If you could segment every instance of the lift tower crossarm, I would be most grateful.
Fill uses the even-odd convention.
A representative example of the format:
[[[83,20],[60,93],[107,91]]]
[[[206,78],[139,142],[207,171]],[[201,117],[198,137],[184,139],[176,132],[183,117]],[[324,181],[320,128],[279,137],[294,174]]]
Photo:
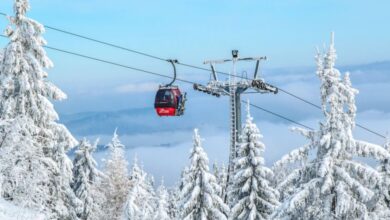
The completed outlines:
[[[240,58],[234,59],[237,61],[258,61],[265,60],[268,58],[265,56],[263,57],[252,57]],[[227,62],[231,62],[235,60],[233,59],[223,59],[219,60],[208,60],[204,61],[204,64],[212,64],[210,63],[217,64],[222,64]]]
[[[208,60],[204,61],[204,64],[223,64],[223,63],[232,61],[232,59],[224,59],[220,60]]]

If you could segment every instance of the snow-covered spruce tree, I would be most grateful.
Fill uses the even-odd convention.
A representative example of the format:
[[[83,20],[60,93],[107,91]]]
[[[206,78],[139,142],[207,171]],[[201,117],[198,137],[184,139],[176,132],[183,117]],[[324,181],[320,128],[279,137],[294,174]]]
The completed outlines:
[[[379,170],[382,176],[382,182],[383,180],[382,187],[383,187],[381,191],[383,193],[385,202],[387,207],[390,208],[390,158],[387,158],[383,161],[382,162],[380,168],[380,170]],[[385,150],[390,153],[390,137],[387,137],[384,146]]]
[[[217,163],[218,162],[214,162],[212,166],[213,175],[216,177],[218,183],[219,183],[220,169]]]
[[[380,146],[353,139],[352,131],[354,124],[356,109],[354,97],[357,92],[351,85],[348,73],[342,81],[340,73],[335,67],[336,54],[332,33],[332,38],[329,50],[326,55],[317,54],[317,74],[321,81],[321,87],[322,109],[326,120],[320,124],[319,131],[309,131],[301,129],[295,129],[309,139],[310,143],[296,150],[285,156],[275,164],[276,168],[285,166],[292,162],[308,160],[308,155],[311,150],[317,151],[314,159],[310,160],[291,172],[277,187],[283,194],[285,189],[290,189],[292,184],[295,190],[284,201],[278,210],[274,214],[274,219],[372,219],[376,218],[369,211],[373,205],[371,201],[375,198],[374,193],[376,188],[381,184],[380,175],[376,170],[366,164],[354,160],[354,157],[368,157],[382,161],[389,157],[389,153]]]
[[[273,173],[271,169],[264,166],[264,159],[262,155],[265,149],[265,145],[261,141],[262,136],[257,126],[253,123],[253,119],[250,114],[249,101],[248,102],[246,123],[243,129],[238,144],[237,153],[237,157],[234,161],[235,165],[232,189],[229,193],[229,200],[232,201],[231,207],[231,211],[229,219],[257,220],[268,219],[275,209],[279,204],[278,199],[279,195],[278,191],[272,188],[270,184],[273,177]]]
[[[167,198],[168,206],[168,210],[167,212],[171,220],[172,219],[178,219],[180,215],[179,210],[180,193],[179,187],[178,184],[168,189],[168,200]]]
[[[99,185],[100,190],[104,195],[104,201],[102,207],[102,212],[103,214],[102,219],[110,219],[115,220],[121,218],[123,211],[124,204],[125,204],[130,185],[128,174],[128,163],[125,158],[125,154],[124,150],[125,146],[121,143],[117,134],[117,130],[114,131],[113,137],[111,141],[107,146],[109,148],[110,152],[108,159],[105,162],[103,171],[105,176],[101,181]]]
[[[184,182],[181,192],[181,201],[180,205],[181,215],[181,219],[189,220],[210,219],[227,219],[227,215],[229,211],[228,207],[220,196],[221,188],[218,184],[214,175],[209,172],[208,159],[201,145],[201,139],[196,128],[194,131],[194,143],[190,158],[191,162],[188,172],[183,175],[187,175],[183,178]]]
[[[181,213],[180,212],[180,198],[181,191],[184,187],[184,184],[187,182],[185,178],[187,177],[187,173],[189,172],[189,168],[185,166],[183,170],[181,171],[180,180],[172,187],[168,190],[169,199],[168,200],[168,213],[171,219],[179,219]]]
[[[72,162],[65,153],[78,143],[63,125],[56,123],[59,118],[50,100],[62,100],[67,97],[63,92],[47,80],[47,69],[53,66],[43,47],[46,43],[42,36],[44,29],[42,25],[26,16],[29,6],[28,0],[15,0],[14,6],[15,16],[9,18],[10,23],[5,32],[10,41],[4,50],[0,66],[0,172],[3,176],[3,191],[1,196],[5,199],[21,206],[31,208],[44,213],[50,219],[76,219],[76,209],[79,205],[79,201],[70,186],[72,179]]]
[[[171,218],[168,213],[168,201],[169,197],[168,192],[164,185],[164,183],[162,180],[161,184],[157,190],[157,205],[155,214],[153,219],[156,220],[170,220]]]
[[[227,191],[227,182],[228,170],[224,163],[223,162],[220,168],[220,176],[218,178],[218,182],[222,189],[220,194],[222,199],[224,199],[226,197]]]
[[[227,179],[227,170],[224,164],[223,163],[220,167],[216,162],[213,165],[213,171],[215,178],[216,176],[217,182],[221,187],[222,191],[221,189],[220,197],[223,199],[224,199],[226,195]]]
[[[181,173],[180,179],[179,190],[179,191],[183,191],[181,190],[185,187],[183,186],[188,182],[187,177],[189,176],[188,173],[190,172],[190,168],[186,166],[185,166]]]
[[[141,167],[142,172],[145,173],[145,188],[147,192],[147,193],[144,197],[144,201],[147,201],[143,208],[146,216],[148,220],[149,219],[154,216],[153,215],[153,214],[157,207],[156,197],[157,198],[154,182],[154,177],[151,175],[147,173]]]
[[[128,193],[127,199],[124,211],[124,219],[131,220],[136,220],[153,219],[155,211],[155,207],[154,203],[155,201],[154,192],[152,192],[153,188],[151,184],[150,179],[146,173],[138,165],[136,157],[134,163],[132,167],[130,178],[130,189]]]
[[[378,188],[376,204],[376,207],[371,211],[379,214],[377,214],[377,215],[384,218],[385,219],[390,218],[390,158],[386,158],[386,159],[380,162],[380,166],[378,168],[378,172],[379,170],[382,180],[382,182],[381,187]],[[390,153],[390,139],[388,136],[384,145],[384,149],[388,152]]]
[[[78,217],[83,220],[97,219],[100,215],[99,196],[96,195],[97,191],[97,180],[103,176],[97,168],[97,164],[92,155],[97,146],[98,140],[96,141],[94,145],[91,145],[89,141],[84,138],[80,143],[75,153],[76,154],[75,158],[73,162],[73,175],[74,179],[73,180],[72,187],[76,195],[82,202],[82,209],[80,213],[78,213]]]

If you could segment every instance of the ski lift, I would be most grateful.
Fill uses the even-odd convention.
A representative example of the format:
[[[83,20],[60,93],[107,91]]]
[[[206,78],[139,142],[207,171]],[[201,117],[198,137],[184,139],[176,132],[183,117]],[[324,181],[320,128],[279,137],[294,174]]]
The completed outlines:
[[[172,84],[176,81],[176,68],[175,64],[179,62],[176,60],[166,60],[172,64],[174,72],[174,76],[172,81],[166,85],[160,85],[155,97],[155,102],[154,106],[157,114],[160,116],[180,116],[184,114],[186,98],[186,93],[181,92],[178,86]]]

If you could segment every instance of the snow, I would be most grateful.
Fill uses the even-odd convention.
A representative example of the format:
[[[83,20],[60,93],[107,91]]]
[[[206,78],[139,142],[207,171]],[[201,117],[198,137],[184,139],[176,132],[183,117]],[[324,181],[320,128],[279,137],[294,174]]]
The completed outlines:
[[[46,71],[53,66],[44,49],[46,42],[42,36],[45,30],[41,24],[27,17],[26,13],[29,9],[29,0],[15,0],[14,5],[15,16],[9,18],[9,24],[5,32],[10,41],[4,49],[0,69],[0,130],[2,134],[0,138],[2,145],[0,149],[0,172],[2,176],[2,194],[7,200],[11,200],[20,206],[33,208],[45,213],[49,219],[63,218],[68,219],[76,219],[76,208],[81,204],[70,187],[72,179],[72,162],[65,153],[78,143],[64,125],[57,123],[58,116],[50,100],[61,100],[67,97],[62,91],[47,80],[48,75]]]
[[[92,153],[96,148],[98,141],[99,140],[95,141],[94,145],[91,145],[87,139],[83,139],[80,143],[76,151],[76,156],[73,162],[74,165],[73,170],[73,181],[71,185],[75,195],[79,198],[82,203],[78,208],[77,213],[78,217],[84,220],[95,219],[100,213],[101,197],[99,191],[98,193],[97,184],[99,179],[103,178],[103,174],[96,168],[97,164],[93,158]]]
[[[320,123],[318,131],[313,131],[298,130],[302,135],[309,139],[310,143],[303,147],[296,150],[284,157],[275,165],[274,169],[280,170],[292,163],[303,161],[294,171],[286,169],[287,176],[284,181],[279,182],[278,190],[282,192],[282,204],[272,216],[277,219],[295,219],[299,218],[308,219],[316,218],[323,219],[337,218],[342,219],[356,219],[385,218],[388,214],[382,203],[377,201],[380,197],[378,191],[381,186],[381,174],[367,164],[355,160],[354,157],[363,157],[370,158],[380,161],[384,161],[390,157],[390,153],[380,146],[363,141],[355,140],[352,134],[355,123],[356,112],[355,97],[359,92],[353,88],[348,72],[341,79],[341,74],[335,67],[335,62],[337,57],[334,45],[334,37],[333,33],[328,52],[324,55],[319,53],[316,57],[317,61],[317,74],[321,82],[321,90],[322,108],[324,116],[324,122]],[[316,157],[308,162],[309,150],[316,149]]]
[[[230,203],[231,211],[229,219],[240,219],[247,220],[268,219],[279,204],[279,193],[273,188],[271,184],[273,181],[273,172],[269,168],[265,167],[264,162],[263,153],[265,149],[265,145],[261,141],[262,136],[257,126],[253,123],[253,119],[250,114],[250,106],[248,100],[246,123],[241,133],[237,148],[237,157],[234,162],[234,171],[233,182],[231,190],[228,194],[228,200]]]
[[[308,143],[284,156],[271,169],[265,166],[264,152],[266,148],[261,133],[250,114],[249,101],[247,118],[238,142],[231,178],[231,185],[227,186],[227,171],[224,165],[213,164],[213,171],[210,171],[208,155],[202,145],[202,140],[197,129],[194,130],[193,142],[188,165],[183,169],[180,181],[174,188],[167,189],[162,181],[156,192],[153,176],[147,174],[136,158],[130,170],[123,146],[116,129],[107,147],[110,151],[102,172],[97,169],[97,164],[92,155],[97,143],[93,145],[85,139],[80,142],[73,164],[65,153],[78,144],[64,125],[57,123],[58,116],[51,101],[66,99],[66,94],[47,80],[47,70],[54,66],[44,50],[46,43],[43,37],[44,26],[26,16],[29,6],[29,0],[15,0],[14,8],[15,16],[9,18],[10,23],[5,32],[10,41],[6,47],[0,50],[0,134],[0,204],[0,220],[29,219],[33,220],[54,219],[84,220],[95,219],[131,220],[156,219],[162,220],[179,219],[197,220],[202,219],[246,219],[250,220],[271,219],[390,219],[390,139],[382,147],[353,137],[357,109],[354,98],[359,92],[352,85],[349,73],[342,74],[336,67],[337,56],[333,36],[327,52],[316,54],[317,75],[321,83],[320,92],[324,119],[315,131],[296,128],[292,130],[308,139]],[[380,165],[376,169],[363,161],[356,160],[356,156],[375,160]],[[310,157],[310,152],[315,152],[315,157]]]
[[[214,175],[216,178],[218,183],[221,187],[222,189],[220,194],[219,195],[223,200],[226,196],[227,180],[228,171],[225,165],[222,163],[221,167],[220,165],[219,167],[217,163],[214,163],[213,166],[213,171]]]
[[[229,212],[229,209],[220,196],[222,191],[221,186],[217,183],[217,179],[213,174],[209,172],[209,163],[207,155],[203,150],[200,136],[196,128],[194,131],[194,144],[191,151],[190,164],[187,170],[183,174],[183,184],[180,195],[180,201],[179,206],[181,210],[181,219],[226,219]]]
[[[149,176],[146,172],[139,167],[137,159],[135,159],[129,179],[130,179],[130,185],[124,210],[124,219],[129,220],[135,220],[152,219],[157,208],[157,212],[156,214],[157,218],[168,219],[167,212],[166,202],[164,200],[166,197],[166,192],[164,187],[160,185],[159,192],[159,196],[161,199],[155,205],[155,194],[153,186],[153,178]]]
[[[3,220],[44,220],[45,216],[35,211],[30,210],[16,206],[0,198],[0,219]]]
[[[108,159],[106,161],[103,171],[105,176],[102,180],[99,186],[101,192],[103,193],[102,212],[105,217],[102,219],[119,219],[123,214],[124,206],[129,190],[130,183],[128,175],[128,163],[124,156],[124,150],[125,146],[121,143],[116,129],[110,142],[107,146],[110,150],[110,154]]]
[[[155,220],[170,220],[171,218],[168,213],[168,194],[167,190],[164,185],[164,184],[163,180],[162,182],[158,189],[157,190],[158,197],[156,199],[157,207],[157,211],[153,218]]]

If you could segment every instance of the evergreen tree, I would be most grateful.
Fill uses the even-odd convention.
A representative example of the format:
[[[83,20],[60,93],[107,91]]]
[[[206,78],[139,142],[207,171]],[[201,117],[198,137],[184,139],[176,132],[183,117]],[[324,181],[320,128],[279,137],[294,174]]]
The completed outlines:
[[[189,167],[185,166],[181,173],[180,181],[179,190],[179,191],[183,191],[181,190],[183,189],[185,184],[188,182],[187,177],[190,175],[188,175],[190,171]]]
[[[155,199],[152,184],[146,173],[139,167],[137,163],[137,159],[135,157],[130,178],[131,184],[126,203],[124,213],[124,218],[128,220],[135,220],[152,219],[155,212],[154,199]]]
[[[381,164],[380,169],[379,171],[381,172],[383,185],[381,186],[383,187],[381,192],[383,193],[385,202],[387,207],[390,208],[390,158],[386,158]],[[385,150],[389,152],[390,154],[390,137],[387,137],[384,146]]]
[[[320,124],[319,131],[309,131],[301,129],[296,130],[302,134],[310,140],[309,144],[292,152],[276,163],[276,167],[284,166],[291,162],[307,160],[310,150],[316,150],[316,157],[290,173],[278,187],[281,192],[293,185],[294,190],[291,195],[287,196],[283,204],[275,213],[274,218],[293,219],[370,219],[370,208],[376,189],[381,182],[379,173],[371,167],[361,162],[354,161],[354,157],[367,157],[376,159],[380,161],[389,157],[389,153],[381,147],[376,145],[354,139],[352,133],[356,113],[355,98],[356,90],[352,88],[348,73],[342,81],[340,72],[335,67],[336,53],[332,35],[332,40],[329,50],[325,56],[317,54],[317,73],[321,81],[321,87],[322,109],[325,116],[325,122]]]
[[[232,189],[229,193],[229,197],[232,202],[231,209],[230,219],[236,219],[255,220],[268,219],[279,203],[278,199],[279,193],[269,185],[273,177],[273,171],[264,166],[264,159],[262,155],[265,149],[265,145],[261,141],[262,136],[257,126],[253,123],[253,119],[250,115],[249,104],[248,100],[248,110],[246,122],[239,140],[237,151],[238,155],[235,161],[235,165]]]
[[[184,187],[185,183],[187,182],[185,178],[186,178],[189,171],[188,167],[185,166],[183,170],[181,171],[180,180],[177,184],[168,191],[169,195],[168,206],[168,213],[171,219],[179,219],[180,217],[180,202],[181,198],[180,197],[181,191]]]
[[[213,174],[216,178],[218,183],[220,174],[220,169],[217,163],[218,162],[214,162],[212,166]]]
[[[221,187],[222,190],[221,191],[220,196],[223,200],[224,199],[226,195],[227,181],[227,170],[224,164],[223,164],[219,167],[217,163],[214,163],[213,166],[213,171],[215,178],[216,176],[217,182]]]
[[[205,219],[227,219],[227,216],[229,209],[220,196],[221,188],[218,184],[214,175],[209,172],[208,162],[208,158],[201,145],[201,140],[197,129],[194,130],[194,145],[190,156],[191,164],[187,173],[185,173],[184,182],[181,192],[181,203],[180,208],[182,212],[181,215],[181,219],[192,220]]]
[[[156,220],[169,220],[171,219],[168,213],[168,202],[169,196],[167,190],[164,185],[164,184],[163,180],[162,182],[158,189],[157,190],[157,210],[155,214],[153,219]]]
[[[156,202],[157,197],[156,193],[154,189],[154,178],[153,176],[146,173],[146,178],[145,185],[146,191],[147,193],[143,196],[145,203],[143,206],[143,209],[145,214],[144,215],[146,219],[150,219],[153,218],[153,214],[154,214],[156,209],[158,206],[157,200]],[[144,172],[145,174],[145,172],[142,168],[142,172]]]
[[[179,206],[180,196],[180,191],[178,186],[174,186],[168,190],[168,201],[167,199],[168,205],[168,210],[167,212],[171,220],[172,219],[178,219],[180,215],[179,209],[178,204]]]
[[[222,194],[221,198],[225,198],[227,193],[227,186],[228,182],[227,184],[228,169],[224,163],[223,162],[220,170],[221,173],[220,178],[220,184],[222,188]]]
[[[99,206],[98,196],[96,194],[96,190],[98,178],[102,176],[101,172],[96,168],[97,164],[93,158],[92,154],[96,148],[98,142],[97,140],[93,146],[84,138],[80,143],[75,153],[76,155],[74,160],[73,175],[74,179],[72,187],[76,195],[82,202],[82,211],[78,215],[79,218],[83,220],[95,219],[98,218],[100,209]]]
[[[378,168],[379,173],[380,171],[382,185],[381,183],[381,185],[376,192],[376,198],[373,202],[376,206],[370,211],[380,218],[385,219],[386,219],[390,218],[390,158],[387,158],[380,162],[380,166]],[[389,137],[386,137],[386,140],[384,145],[384,149],[388,152],[390,153],[390,141]]]
[[[14,6],[15,16],[9,18],[10,23],[5,32],[10,41],[4,49],[0,65],[0,172],[3,176],[3,186],[2,197],[19,205],[37,210],[44,213],[50,219],[77,219],[76,210],[80,203],[70,186],[72,179],[72,162],[65,153],[78,143],[66,128],[57,122],[59,118],[50,100],[61,100],[66,99],[66,95],[59,89],[47,80],[47,70],[53,66],[43,47],[46,43],[42,36],[44,29],[42,25],[26,16],[26,12],[30,9],[28,0],[15,0]]]
[[[220,176],[218,178],[219,185],[220,185],[222,189],[221,196],[222,199],[226,198],[227,190],[227,182],[228,170],[224,163],[223,163],[220,168]]]
[[[104,172],[105,178],[103,178],[100,184],[99,189],[103,192],[104,196],[104,202],[102,206],[103,215],[102,219],[111,219],[115,220],[121,218],[123,211],[123,209],[130,186],[130,182],[128,176],[128,163],[125,157],[124,148],[126,147],[121,143],[117,134],[117,130],[114,131],[113,137],[111,141],[107,146],[109,148],[110,152],[109,158],[105,161]]]

